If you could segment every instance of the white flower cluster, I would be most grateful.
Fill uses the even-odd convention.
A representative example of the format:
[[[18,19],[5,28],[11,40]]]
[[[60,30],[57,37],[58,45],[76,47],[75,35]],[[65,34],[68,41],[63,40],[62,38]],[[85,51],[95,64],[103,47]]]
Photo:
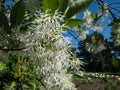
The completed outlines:
[[[79,38],[83,40],[86,39],[88,33],[87,29],[85,32],[85,30],[81,30],[80,33]]]
[[[105,44],[103,41],[99,40],[99,42],[98,40],[99,44],[95,44],[94,41],[91,45],[91,43],[86,43],[85,46],[86,44],[86,49],[90,52],[98,53],[99,52],[105,49],[106,49]],[[93,44],[94,44],[94,45],[93,46]],[[98,49],[98,47],[99,47],[99,48]]]
[[[83,19],[85,19],[87,21],[83,24],[87,27],[85,28],[91,29],[95,31],[102,31],[103,29],[102,25],[96,23],[92,23],[94,22],[94,20],[91,15],[91,11],[90,13],[87,9],[84,13]]]
[[[23,54],[30,57],[30,59],[29,61],[36,66],[36,68],[33,72],[35,73],[36,77],[40,75],[43,75],[44,78],[42,79],[44,84],[45,84],[47,89],[50,90],[76,90],[75,86],[72,82],[72,79],[71,74],[68,74],[67,71],[68,68],[71,67],[78,69],[81,63],[80,60],[76,59],[71,59],[71,57],[69,49],[70,47],[68,39],[62,36],[63,29],[65,26],[63,23],[61,26],[60,22],[64,21],[63,20],[61,15],[57,12],[56,12],[54,16],[50,16],[50,15],[37,12],[36,17],[37,17],[29,28],[27,33],[21,35],[20,38],[21,41],[25,43],[24,44],[27,49],[23,51],[26,52]]]
[[[120,76],[116,75],[113,75],[109,73],[108,74],[106,73],[98,73],[86,72],[81,72],[76,74],[79,74],[77,75],[83,76],[87,76],[89,78],[87,79],[92,78],[118,78]]]
[[[107,3],[103,3],[102,8],[103,11],[101,12],[105,15],[103,16],[109,16],[110,13],[109,12]]]
[[[115,42],[115,46],[119,46],[120,44],[120,23],[118,22],[114,22],[114,24],[112,26],[112,30],[113,38]]]

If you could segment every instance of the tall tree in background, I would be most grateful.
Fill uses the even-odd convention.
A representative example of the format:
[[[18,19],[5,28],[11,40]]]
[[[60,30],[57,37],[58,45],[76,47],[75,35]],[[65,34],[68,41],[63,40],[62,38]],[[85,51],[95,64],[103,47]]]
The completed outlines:
[[[86,64],[84,67],[86,70],[86,71],[93,72],[119,72],[120,70],[119,68],[120,64],[119,58],[118,56],[114,56],[119,52],[115,51],[114,47],[115,48],[113,44],[114,43],[106,39],[104,39],[103,35],[96,32],[95,32],[91,35],[86,37],[86,39],[80,42],[79,43],[79,48],[78,46],[79,52],[78,51],[77,56],[81,58],[81,56],[84,62],[85,60]]]
[[[120,43],[119,45],[120,41],[119,35],[120,36],[119,32],[120,32],[119,26],[120,20],[120,15],[119,6],[120,6],[119,2],[115,2],[108,4],[106,3],[102,0],[96,0],[96,2],[100,7],[101,13],[102,11],[102,16],[97,14],[96,12],[96,15],[94,15],[87,11],[88,12],[84,14],[85,18],[88,20],[87,18],[91,18],[91,22],[84,26],[87,27],[91,27],[87,29],[85,28],[82,29],[86,31],[87,31],[92,28],[94,30],[92,34],[90,35],[86,35],[84,39],[79,41],[78,50],[79,52],[77,53],[78,57],[83,59],[87,64],[84,66],[87,71],[93,72],[120,72],[119,65],[120,67]],[[106,39],[104,37],[102,34],[100,34],[99,30],[101,30],[101,28],[96,28],[96,30],[95,30],[94,26],[97,22],[98,21],[100,21],[101,17],[103,21],[103,17],[104,19],[103,15],[104,15],[110,19],[112,19],[108,26],[108,27],[110,26],[112,27],[111,32],[111,37],[110,37]],[[91,23],[94,23],[95,21],[95,24],[91,25]],[[81,29],[80,27],[79,31]],[[110,15],[107,15],[108,14]],[[98,25],[99,27],[99,24]]]

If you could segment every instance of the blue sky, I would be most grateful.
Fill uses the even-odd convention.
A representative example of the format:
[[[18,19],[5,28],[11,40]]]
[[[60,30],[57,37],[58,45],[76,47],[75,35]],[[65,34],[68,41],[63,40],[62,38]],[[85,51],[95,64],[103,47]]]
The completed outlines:
[[[4,4],[6,9],[10,6],[12,5],[12,7],[15,3],[11,0],[7,0]]]

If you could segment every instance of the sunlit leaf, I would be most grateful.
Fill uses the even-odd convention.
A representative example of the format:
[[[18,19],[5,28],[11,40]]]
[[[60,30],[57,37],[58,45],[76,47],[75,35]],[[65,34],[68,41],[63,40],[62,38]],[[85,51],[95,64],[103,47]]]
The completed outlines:
[[[77,74],[73,74],[73,78],[81,78],[83,77]]]
[[[10,88],[13,88],[17,85],[16,82],[13,81],[10,86]]]
[[[8,69],[7,68],[6,64],[0,64],[0,71],[4,70]]]
[[[70,6],[66,14],[66,18],[70,18],[80,12],[84,10],[91,4],[93,0],[86,0],[82,1],[84,0],[80,1],[82,0],[77,0],[75,3]]]
[[[42,8],[43,12],[46,12],[47,10],[47,13],[54,13],[58,8],[59,4],[59,0],[42,0]]]
[[[28,83],[32,86],[33,90],[36,90],[36,84],[32,82],[30,82]]]
[[[82,24],[86,21],[79,19],[69,19],[67,22],[67,26],[70,28],[74,27],[80,24]]]
[[[120,81],[120,77],[116,78]]]

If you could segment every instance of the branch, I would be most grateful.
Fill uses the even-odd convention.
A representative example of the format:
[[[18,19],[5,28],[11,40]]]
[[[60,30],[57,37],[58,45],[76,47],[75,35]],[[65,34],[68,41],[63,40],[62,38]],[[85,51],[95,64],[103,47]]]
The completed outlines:
[[[74,36],[76,35],[74,35],[68,30],[67,32],[75,39],[78,41],[80,41]]]
[[[20,51],[25,49],[27,48],[6,48],[2,46],[0,46],[0,50],[5,51]]]
[[[109,6],[110,8],[118,12],[119,14],[120,12],[120,10],[116,9],[116,7]],[[119,7],[120,7],[120,6],[119,5]]]
[[[118,17],[116,17],[117,15],[113,13],[113,11],[109,8],[113,8],[109,5],[116,4],[118,4],[118,2],[113,2],[115,3],[108,4],[108,10],[114,20],[115,19]],[[103,0],[96,0],[98,5],[101,6],[105,3]],[[120,5],[120,2],[119,3]]]
[[[120,4],[120,2],[114,2],[107,5],[119,4]]]

